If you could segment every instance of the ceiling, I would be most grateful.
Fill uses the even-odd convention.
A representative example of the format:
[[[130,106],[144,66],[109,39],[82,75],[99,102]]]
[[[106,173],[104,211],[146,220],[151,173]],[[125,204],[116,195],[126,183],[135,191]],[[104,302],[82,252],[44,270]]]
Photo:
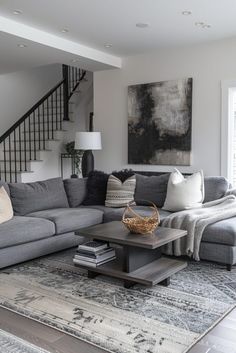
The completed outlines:
[[[0,15],[7,18],[57,36],[92,48],[114,56],[123,57],[153,51],[163,47],[181,46],[232,37],[236,35],[236,0],[65,0],[0,0]],[[12,60],[14,60],[14,51],[18,57],[19,48],[11,47],[11,43],[6,43],[6,35],[0,35],[1,55],[3,46],[7,44],[7,50],[13,55]],[[196,22],[203,22],[211,25],[211,28],[204,29],[195,25]],[[139,22],[148,23],[149,27],[141,29],[135,26]],[[22,15],[14,15],[13,10],[22,10]],[[191,15],[187,16],[181,14],[186,10],[192,11]],[[6,55],[7,65],[11,66],[11,59]],[[51,58],[49,47],[44,54]],[[113,45],[109,48],[104,47],[106,43]],[[68,29],[67,33],[60,32],[64,28]]]

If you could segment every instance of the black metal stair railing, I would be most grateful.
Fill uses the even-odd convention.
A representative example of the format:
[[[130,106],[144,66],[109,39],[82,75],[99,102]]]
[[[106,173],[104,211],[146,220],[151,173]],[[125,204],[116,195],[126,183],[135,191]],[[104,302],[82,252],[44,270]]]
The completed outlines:
[[[86,71],[79,68],[67,66],[68,65],[63,65],[63,69],[64,87],[63,86],[64,94],[64,120],[69,120],[69,110],[68,112],[69,106],[69,101],[78,88],[80,84],[80,82],[84,80],[86,75]]]
[[[75,68],[71,68],[63,65],[63,79],[43,97],[25,114],[10,128],[0,137],[0,179],[9,182],[17,182],[19,173],[29,171],[28,166],[29,162],[38,160],[38,152],[42,150],[46,150],[46,142],[54,139],[56,130],[62,130],[62,125],[64,120],[69,120],[69,101],[75,91],[81,82],[85,77],[86,71]]]

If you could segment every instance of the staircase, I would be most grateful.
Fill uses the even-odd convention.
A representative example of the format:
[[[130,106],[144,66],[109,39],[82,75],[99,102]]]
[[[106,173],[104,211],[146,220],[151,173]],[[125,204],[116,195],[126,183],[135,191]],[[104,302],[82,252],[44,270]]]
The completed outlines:
[[[43,97],[9,129],[0,137],[0,179],[7,182],[18,182],[25,181],[25,176],[30,173],[34,173],[35,169],[40,168],[40,163],[42,163],[45,153],[50,152],[52,144],[60,141],[63,137],[63,127],[65,122],[70,121],[70,115],[72,111],[73,103],[71,99],[74,94],[79,92],[80,83],[86,80],[86,71],[73,67],[63,65],[62,70],[63,76],[62,80]]]

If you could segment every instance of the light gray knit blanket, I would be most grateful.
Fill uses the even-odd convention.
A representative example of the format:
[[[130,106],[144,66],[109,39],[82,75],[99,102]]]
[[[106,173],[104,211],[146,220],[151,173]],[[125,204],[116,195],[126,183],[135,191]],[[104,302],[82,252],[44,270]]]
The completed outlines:
[[[174,256],[188,255],[198,261],[200,260],[199,253],[200,245],[203,233],[207,226],[216,222],[236,216],[236,197],[233,195],[229,195],[217,200],[212,201],[204,204],[199,208],[191,209],[173,213],[165,218],[162,222],[161,226],[167,227],[186,230],[188,234],[184,237],[166,245],[163,252],[168,255],[176,255]]]

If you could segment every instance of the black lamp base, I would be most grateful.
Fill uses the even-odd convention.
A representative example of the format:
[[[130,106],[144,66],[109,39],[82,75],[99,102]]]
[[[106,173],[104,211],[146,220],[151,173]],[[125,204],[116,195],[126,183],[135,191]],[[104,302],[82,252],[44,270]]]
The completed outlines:
[[[84,151],[82,159],[82,175],[83,177],[87,177],[89,173],[90,172],[94,170],[94,157],[92,151],[93,150],[88,150]]]

